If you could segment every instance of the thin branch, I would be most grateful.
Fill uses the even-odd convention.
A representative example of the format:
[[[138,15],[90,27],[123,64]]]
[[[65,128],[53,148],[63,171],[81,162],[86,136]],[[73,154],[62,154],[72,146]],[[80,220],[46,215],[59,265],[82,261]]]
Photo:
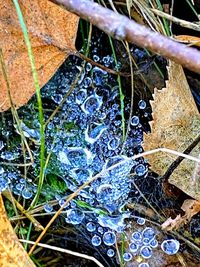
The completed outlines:
[[[106,8],[105,8],[98,4],[88,0],[50,0],[50,1],[59,5],[71,12],[76,14],[82,18],[87,20],[108,34],[119,40],[125,40],[131,43],[133,43],[141,47],[146,48],[155,53],[163,56],[172,60],[181,65],[198,73],[200,73],[200,52],[194,48],[188,47],[158,33],[152,31],[146,27],[137,23],[122,15],[118,14]]]

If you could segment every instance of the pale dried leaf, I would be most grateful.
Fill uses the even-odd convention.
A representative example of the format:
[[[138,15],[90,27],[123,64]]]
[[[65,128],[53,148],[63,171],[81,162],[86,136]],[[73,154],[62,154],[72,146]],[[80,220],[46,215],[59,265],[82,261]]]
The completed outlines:
[[[0,266],[3,267],[20,267],[24,266],[29,267],[35,267],[35,266],[19,241],[7,217],[2,198],[0,195],[0,241],[1,239],[0,246]]]
[[[199,211],[200,213],[200,202],[192,199],[188,199],[186,200],[185,200],[181,208],[184,212],[185,210],[185,215],[184,215],[188,221],[190,221],[192,217],[198,213]]]
[[[38,73],[39,77],[40,87],[42,87],[52,76],[69,54],[75,50],[75,42],[79,18],[73,14],[68,12],[47,0],[18,0],[26,23]],[[11,87],[11,93],[14,104],[18,107],[26,103],[34,93],[35,91],[29,59],[22,31],[20,26],[15,8],[12,0],[0,0],[0,46],[2,50],[6,66]],[[4,111],[10,107],[9,100],[7,94],[7,89],[4,78],[0,70],[1,95],[0,93],[0,111]]]
[[[161,225],[162,229],[168,231],[175,230],[179,228],[190,221],[194,215],[196,215],[199,211],[200,213],[200,202],[192,199],[188,199],[186,200],[185,200],[181,208],[185,213],[183,216],[177,215],[178,216],[174,219],[169,218]]]
[[[169,79],[166,83],[166,87],[161,90],[155,89],[154,96],[153,94],[154,99],[151,103],[153,112],[153,121],[151,124],[151,134],[144,134],[144,147],[145,151],[154,149],[159,147],[163,147],[182,152],[189,146],[200,133],[200,117],[184,73],[181,66],[170,61],[168,69],[168,75]],[[200,188],[194,188],[191,182],[191,177],[195,166],[195,162],[188,160],[184,160],[170,177],[169,182],[175,185],[189,195],[199,200],[200,200]],[[152,169],[162,176],[176,157],[162,153],[156,153],[148,157]],[[199,144],[192,152],[191,155],[198,157],[200,146]]]
[[[174,219],[173,220],[170,216],[161,226],[162,229],[167,231],[171,231],[175,229],[178,229],[184,222],[184,221],[180,214]]]

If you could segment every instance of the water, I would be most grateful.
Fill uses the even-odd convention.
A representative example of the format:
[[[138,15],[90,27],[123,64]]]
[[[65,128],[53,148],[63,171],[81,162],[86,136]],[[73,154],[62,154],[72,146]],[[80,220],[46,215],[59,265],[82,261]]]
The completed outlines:
[[[137,126],[138,125],[140,121],[139,122],[139,117],[137,116],[133,116],[131,120],[131,125],[133,126]]]
[[[114,245],[116,241],[116,237],[115,233],[111,232],[112,231],[108,231],[104,233],[103,237],[103,241],[105,245],[110,246]]]
[[[135,167],[135,171],[136,175],[141,176],[145,175],[145,174],[147,171],[147,167],[145,166],[146,165],[140,164]]]
[[[91,240],[92,244],[92,245],[96,247],[101,245],[102,241],[100,236],[96,235],[94,235]]]
[[[23,193],[21,193],[23,198],[26,199],[31,199],[33,195],[33,193],[27,188],[26,188],[21,192]]]
[[[131,253],[127,252],[126,251],[123,255],[123,258],[125,262],[127,262],[131,261],[133,256],[132,255]]]
[[[128,200],[131,189],[131,179],[129,175],[133,169],[139,177],[145,176],[147,172],[147,165],[142,158],[138,164],[127,157],[132,156],[131,149],[139,148],[142,142],[143,134],[141,128],[140,115],[134,116],[131,121],[131,130],[124,148],[124,152],[121,151],[122,143],[121,113],[119,91],[117,79],[98,67],[94,67],[87,62],[85,68],[76,86],[45,129],[47,152],[51,154],[45,173],[48,189],[51,194],[47,194],[46,187],[42,190],[41,195],[46,201],[44,208],[45,212],[52,212],[53,208],[48,201],[57,198],[59,206],[64,206],[65,198],[102,170],[106,172],[77,195],[76,200],[80,200],[89,206],[78,206],[77,202],[72,202],[65,207],[66,215],[65,222],[75,226],[84,225],[93,245],[98,246],[113,246],[116,241],[116,234],[125,231],[127,225],[126,221],[131,215],[124,208]],[[47,120],[55,107],[60,104],[71,85],[74,78],[83,68],[76,62],[68,63],[66,73],[58,73],[41,91],[44,104],[45,120]],[[30,176],[36,184],[39,168],[39,140],[40,142],[38,115],[35,109],[35,102],[22,108],[20,112],[23,116],[22,129],[32,150],[34,159],[34,165],[30,167]],[[18,168],[16,176],[14,166],[2,170],[0,166],[0,192],[11,186],[13,193],[26,199],[33,199],[38,185],[33,186],[33,182],[20,181],[24,175],[23,168]],[[4,130],[0,144],[0,156],[4,161],[23,163],[21,142],[10,151],[5,137],[10,135],[9,131]],[[94,54],[94,60],[106,66],[113,67],[113,57],[108,55],[102,58]],[[107,255],[111,257],[115,256],[115,251],[107,247]],[[19,134],[14,127],[13,136],[19,138]],[[131,240],[130,250],[134,251],[134,240]],[[140,110],[145,109],[145,103],[139,103]],[[126,113],[130,114],[130,106],[126,105]],[[124,256],[127,261],[131,254],[127,252]],[[105,171],[114,165],[118,165],[111,170]],[[25,159],[30,160],[29,154]],[[13,127],[12,121],[9,126]],[[87,220],[92,217],[92,221]]]
[[[86,225],[86,229],[90,232],[92,232],[96,231],[96,224],[92,222],[88,222]]]
[[[136,243],[133,242],[129,244],[129,250],[133,253],[137,252],[139,248],[139,245]]]
[[[142,246],[140,249],[140,254],[143,258],[147,259],[151,258],[153,253],[152,254],[152,250],[151,247],[147,246]]]
[[[52,212],[53,211],[53,207],[47,203],[44,205],[44,211],[48,213]]]
[[[140,267],[149,267],[151,266],[147,263],[141,263],[137,266]]]
[[[167,254],[169,255],[173,255],[177,253],[179,251],[180,245],[179,241],[174,239],[171,239],[163,241],[161,245],[161,249]]]
[[[139,109],[143,110],[144,109],[146,108],[146,102],[144,100],[140,100],[138,104]]]
[[[81,224],[84,218],[85,218],[85,214],[80,210],[76,209],[69,209],[67,212],[67,218],[65,218],[66,222],[75,225]]]
[[[107,252],[108,257],[113,257],[115,255],[115,251],[112,249],[108,249]]]
[[[142,225],[144,225],[146,221],[144,218],[141,217],[137,219],[137,224]]]

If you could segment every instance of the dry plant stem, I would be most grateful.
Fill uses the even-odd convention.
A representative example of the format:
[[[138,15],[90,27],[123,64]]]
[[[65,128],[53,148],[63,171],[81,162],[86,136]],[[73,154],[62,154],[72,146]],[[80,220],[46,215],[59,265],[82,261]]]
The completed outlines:
[[[94,262],[95,263],[99,266],[102,267],[104,267],[98,260],[91,256],[88,256],[88,255],[77,252],[76,252],[69,250],[61,248],[54,246],[41,243],[38,243],[37,246],[38,246],[49,249],[56,251],[57,251],[65,253],[76,256],[77,257],[83,258]],[[35,244],[35,242],[22,239],[19,239],[20,242],[31,244]]]
[[[181,154],[169,167],[168,169],[162,177],[163,182],[164,181],[167,181],[170,176],[173,172],[179,165],[184,159],[186,157],[182,157]],[[185,154],[189,154],[195,147],[200,141],[200,134],[194,141],[183,153]],[[199,164],[198,161],[196,166],[200,165],[200,162]],[[200,160],[200,157],[199,158]]]
[[[1,194],[3,194],[3,196],[11,202],[14,201],[14,203],[19,211],[25,215],[26,217],[27,218],[32,222],[36,229],[37,230],[42,231],[40,230],[44,230],[44,228],[33,216],[26,212],[26,211],[20,203],[13,197],[11,195],[9,191],[5,191]]]
[[[166,13],[156,9],[151,9],[153,13],[154,12],[157,15],[161,17],[165,18],[172,22],[174,22],[176,24],[186,28],[192,29],[196,31],[200,31],[200,25],[190,22],[180,19],[177,18]]]
[[[42,238],[44,236],[48,229],[59,215],[67,204],[78,195],[80,191],[97,179],[102,176],[109,171],[123,164],[125,164],[129,161],[134,160],[138,158],[146,156],[150,154],[156,153],[161,151],[173,154],[178,155],[185,157],[189,159],[200,163],[200,159],[175,151],[165,148],[160,148],[145,152],[144,152],[122,161],[114,165],[113,165],[107,169],[103,170],[99,173],[86,182],[82,185],[74,192],[67,198],[64,204],[54,215],[48,223],[44,229],[35,242],[35,243],[30,250],[28,254],[31,255],[37,245],[37,244]]]
[[[13,116],[13,120],[15,120],[20,134],[21,136],[22,141],[24,144],[27,150],[30,157],[31,162],[22,164],[18,163],[15,163],[1,162],[2,165],[13,166],[17,166],[22,167],[31,166],[34,162],[32,154],[26,139],[23,132],[21,128],[20,121],[17,111],[13,103],[10,91],[10,86],[9,77],[8,77],[5,63],[3,55],[1,48],[0,49],[0,62],[3,75],[4,79],[6,83],[8,97],[10,102],[11,110]]]
[[[69,11],[76,14],[82,18],[87,20],[108,34],[119,40],[125,40],[129,42],[133,43],[141,47],[146,48],[153,52],[161,55],[172,60],[181,65],[198,73],[200,73],[200,52],[197,50],[176,42],[156,32],[151,31],[147,27],[140,25],[124,16],[116,13],[100,5],[91,1],[85,0],[52,0],[50,1],[60,5],[65,8]]]

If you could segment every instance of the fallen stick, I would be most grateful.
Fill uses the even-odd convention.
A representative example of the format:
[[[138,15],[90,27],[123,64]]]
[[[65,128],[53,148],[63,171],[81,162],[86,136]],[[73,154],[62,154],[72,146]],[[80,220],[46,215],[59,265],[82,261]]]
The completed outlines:
[[[89,21],[103,31],[117,39],[121,40],[125,40],[131,43],[133,43],[142,48],[146,48],[155,53],[163,56],[170,59],[183,66],[195,72],[200,73],[200,53],[197,49],[189,47],[185,45],[172,40],[171,39],[151,30],[144,26],[137,23],[122,15],[116,13],[92,1],[88,0],[50,0],[50,1],[59,5],[71,12],[76,14],[80,17]]]

